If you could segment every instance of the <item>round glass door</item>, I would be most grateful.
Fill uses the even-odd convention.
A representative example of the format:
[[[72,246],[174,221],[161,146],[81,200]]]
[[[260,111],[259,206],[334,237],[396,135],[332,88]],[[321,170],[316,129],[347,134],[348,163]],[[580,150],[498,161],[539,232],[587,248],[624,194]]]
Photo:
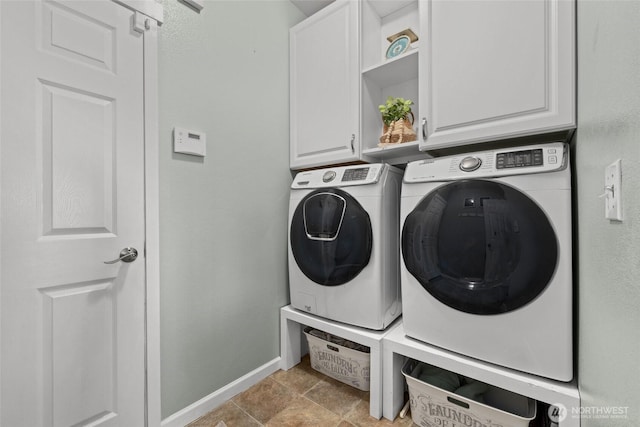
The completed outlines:
[[[339,189],[332,188],[313,191],[298,204],[292,218],[290,234],[291,249],[296,262],[305,276],[316,283],[327,286],[335,286],[344,284],[356,277],[369,262],[372,246],[372,231],[369,215],[351,195]]]
[[[441,302],[457,310],[473,314],[488,315],[503,313],[518,309],[533,300],[544,290],[554,274],[558,253],[557,239],[547,216],[535,202],[514,188],[493,181],[467,180],[445,184],[427,195],[406,218],[402,232],[402,254],[407,269],[429,293]]]

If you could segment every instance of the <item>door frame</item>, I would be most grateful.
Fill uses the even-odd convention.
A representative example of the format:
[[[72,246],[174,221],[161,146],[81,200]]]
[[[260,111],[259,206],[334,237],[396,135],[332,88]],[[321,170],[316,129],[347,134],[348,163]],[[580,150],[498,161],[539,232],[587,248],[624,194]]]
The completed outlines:
[[[146,290],[145,305],[145,393],[146,407],[144,408],[147,427],[160,427],[161,421],[160,318],[159,286],[160,282],[159,265],[159,161],[158,76],[158,28],[163,22],[163,5],[153,0],[111,0],[142,15],[145,27],[143,34],[144,84],[144,149],[145,235],[145,286]],[[2,140],[0,136],[0,158],[2,155]],[[3,199],[0,191],[0,206]],[[2,56],[0,51],[0,66],[2,63]],[[3,234],[0,227],[0,240]],[[0,291],[0,302],[3,297]],[[2,113],[0,108],[0,118]],[[0,403],[0,413],[2,408]]]
[[[146,427],[159,427],[161,423],[161,388],[160,349],[160,312],[159,219],[159,153],[158,82],[158,22],[154,19],[149,19],[150,27],[144,33],[144,106],[145,114],[144,137],[145,199],[145,234],[146,290],[146,326],[145,330],[146,340],[146,382],[145,386],[146,402]]]

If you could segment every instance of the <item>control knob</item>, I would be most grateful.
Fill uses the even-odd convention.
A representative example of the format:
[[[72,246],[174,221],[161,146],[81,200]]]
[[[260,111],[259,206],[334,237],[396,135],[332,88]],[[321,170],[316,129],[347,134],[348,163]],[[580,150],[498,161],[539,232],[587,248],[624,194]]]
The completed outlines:
[[[473,171],[477,169],[481,166],[482,162],[480,158],[473,156],[468,156],[463,159],[462,160],[459,165],[460,170],[464,171],[465,172],[469,172]]]
[[[328,171],[324,173],[322,178],[323,182],[327,183],[332,181],[336,176],[336,172],[334,171]]]

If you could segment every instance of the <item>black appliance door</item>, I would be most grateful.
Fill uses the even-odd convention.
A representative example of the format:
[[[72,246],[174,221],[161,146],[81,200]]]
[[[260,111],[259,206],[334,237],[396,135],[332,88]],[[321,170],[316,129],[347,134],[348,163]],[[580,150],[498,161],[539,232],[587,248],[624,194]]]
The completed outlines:
[[[496,182],[481,180],[463,180],[443,185],[427,195],[406,218],[402,232],[402,251],[406,268],[432,296],[448,306],[460,311],[482,315],[500,314],[518,309],[536,298],[547,286],[555,271],[558,255],[557,239],[548,218],[538,205],[518,190]]]
[[[357,276],[368,263],[370,258],[373,238],[369,215],[351,195],[339,189],[333,188],[312,191],[298,204],[292,218],[290,234],[291,249],[297,264],[306,277],[318,284],[328,286],[335,286],[345,284]]]

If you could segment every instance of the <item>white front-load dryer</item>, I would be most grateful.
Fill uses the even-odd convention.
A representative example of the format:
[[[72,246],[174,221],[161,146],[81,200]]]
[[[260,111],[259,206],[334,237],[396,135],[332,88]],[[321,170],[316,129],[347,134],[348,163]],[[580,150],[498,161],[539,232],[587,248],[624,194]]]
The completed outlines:
[[[404,176],[401,201],[402,253],[401,274],[404,330],[407,336],[465,355],[498,365],[561,381],[570,381],[573,375],[571,184],[568,145],[561,143],[550,143],[511,149],[493,150],[412,162],[408,164]]]
[[[370,164],[366,165],[345,166],[299,172],[294,178],[290,192],[288,262],[291,306],[297,309],[332,320],[369,329],[382,330],[401,314],[401,300],[399,270],[399,199],[402,183],[402,171],[386,164]]]

